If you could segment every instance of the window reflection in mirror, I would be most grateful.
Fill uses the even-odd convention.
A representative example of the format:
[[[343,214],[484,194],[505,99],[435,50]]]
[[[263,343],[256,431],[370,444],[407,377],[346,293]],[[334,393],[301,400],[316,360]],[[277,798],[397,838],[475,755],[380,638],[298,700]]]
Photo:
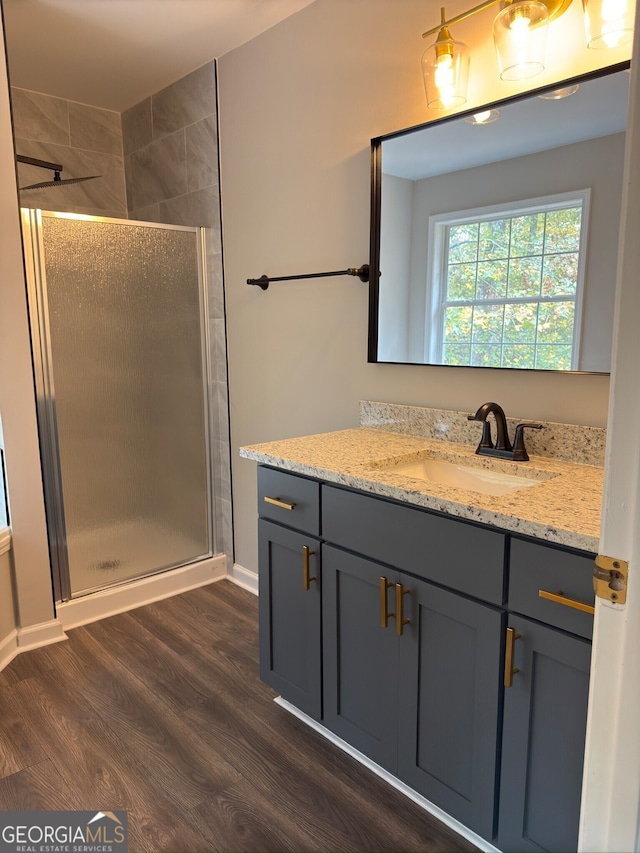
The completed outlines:
[[[597,372],[609,372],[629,76],[625,66],[577,80],[577,92],[560,101],[541,97],[542,92],[490,106],[499,108],[499,119],[485,126],[471,124],[467,113],[373,140],[372,280],[371,285],[369,361]]]

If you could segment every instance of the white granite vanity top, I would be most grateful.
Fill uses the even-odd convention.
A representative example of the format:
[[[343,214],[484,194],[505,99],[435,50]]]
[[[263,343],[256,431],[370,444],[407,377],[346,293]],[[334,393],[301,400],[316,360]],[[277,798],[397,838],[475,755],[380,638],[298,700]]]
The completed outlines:
[[[257,462],[475,521],[518,533],[596,553],[598,548],[603,480],[603,468],[598,465],[571,462],[548,456],[530,454],[529,462],[517,463],[476,455],[474,445],[398,433],[378,428],[362,427],[242,447],[239,455]],[[413,478],[396,472],[380,469],[381,465],[424,458],[431,455],[471,467],[483,467],[506,473],[522,475],[539,480],[538,484],[499,497]]]

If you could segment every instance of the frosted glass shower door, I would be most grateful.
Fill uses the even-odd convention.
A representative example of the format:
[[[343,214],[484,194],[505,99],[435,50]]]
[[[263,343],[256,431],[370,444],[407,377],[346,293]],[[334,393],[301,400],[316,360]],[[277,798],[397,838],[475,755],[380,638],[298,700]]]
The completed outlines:
[[[66,599],[212,555],[206,359],[201,230],[24,210],[30,229],[28,255],[34,260],[42,380],[39,392],[39,412],[46,421],[45,480],[52,547],[60,576],[60,597]]]

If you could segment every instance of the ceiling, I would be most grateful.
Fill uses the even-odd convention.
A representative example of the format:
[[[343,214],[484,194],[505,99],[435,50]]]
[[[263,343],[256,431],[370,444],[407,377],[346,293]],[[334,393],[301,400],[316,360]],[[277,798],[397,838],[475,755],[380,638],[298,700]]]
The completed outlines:
[[[248,41],[313,2],[309,0],[2,0],[11,85],[75,101],[121,112],[215,58]]]
[[[516,100],[500,107],[498,120],[485,126],[468,123],[469,113],[450,117],[444,121],[390,137],[383,145],[383,169],[385,173],[413,180],[418,180],[551,149],[581,141],[622,132],[626,129],[629,85],[629,74],[626,70],[611,74],[605,69],[602,75],[581,83],[574,94],[560,100],[546,100],[533,94]]]

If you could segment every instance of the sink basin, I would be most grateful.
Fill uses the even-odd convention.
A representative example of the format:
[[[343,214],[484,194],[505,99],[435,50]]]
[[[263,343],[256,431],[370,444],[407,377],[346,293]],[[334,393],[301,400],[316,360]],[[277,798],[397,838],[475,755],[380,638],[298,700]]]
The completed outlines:
[[[479,492],[487,495],[498,496],[504,495],[539,484],[541,480],[528,477],[468,466],[455,462],[430,458],[388,465],[378,469],[416,479]]]

